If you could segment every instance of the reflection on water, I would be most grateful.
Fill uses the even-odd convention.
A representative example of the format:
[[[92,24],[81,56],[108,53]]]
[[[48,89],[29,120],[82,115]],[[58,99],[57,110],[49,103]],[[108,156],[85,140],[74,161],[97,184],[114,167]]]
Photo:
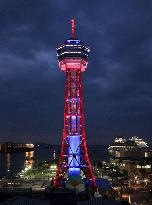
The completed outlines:
[[[33,167],[34,161],[34,151],[29,151],[31,152],[25,152],[25,157],[24,168],[27,169],[31,169]]]
[[[15,175],[16,174],[20,172],[25,169],[25,167],[29,168],[33,166],[34,166],[34,160],[37,164],[40,162],[49,161],[53,159],[59,159],[60,152],[61,150],[61,146],[55,145],[42,145],[44,144],[37,146],[36,145],[34,151],[26,152],[10,153],[6,153],[4,154],[0,153],[0,177],[9,176]],[[102,158],[106,160],[108,155],[107,151],[108,146],[88,146],[89,154],[90,159],[93,160],[96,158],[101,160]]]
[[[34,161],[37,163],[45,161],[49,161],[53,159],[53,151],[56,150],[56,154],[54,151],[54,157],[58,159],[60,153],[61,147],[62,146],[54,145],[49,145],[41,144],[43,145],[35,146],[34,151],[26,152],[20,152],[4,153],[0,153],[0,177],[6,177],[13,176],[25,169],[25,167],[30,167],[34,166]]]
[[[11,161],[11,157],[10,153],[7,153],[6,156],[6,162],[7,172],[10,172]]]
[[[0,176],[7,176],[5,177],[11,176],[18,173],[19,172],[24,168],[25,169],[31,169],[33,167],[34,163],[34,151],[28,151],[30,152],[14,153],[9,153],[1,154],[0,157]]]

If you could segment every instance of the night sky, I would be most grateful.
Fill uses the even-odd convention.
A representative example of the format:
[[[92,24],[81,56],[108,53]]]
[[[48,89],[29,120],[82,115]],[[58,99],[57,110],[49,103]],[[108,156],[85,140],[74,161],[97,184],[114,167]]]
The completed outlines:
[[[0,140],[43,142],[56,144],[60,144],[61,140],[63,125],[63,114],[64,92],[65,73],[60,71],[57,60],[56,51],[56,47],[66,39],[71,37],[71,30],[70,19],[74,16],[76,23],[76,36],[83,42],[91,48],[90,58],[87,71],[83,75],[83,87],[84,101],[85,123],[88,144],[108,144],[118,135],[131,136],[135,135],[140,136],[152,143],[152,128],[152,0],[146,0],[74,0],[0,0]]]

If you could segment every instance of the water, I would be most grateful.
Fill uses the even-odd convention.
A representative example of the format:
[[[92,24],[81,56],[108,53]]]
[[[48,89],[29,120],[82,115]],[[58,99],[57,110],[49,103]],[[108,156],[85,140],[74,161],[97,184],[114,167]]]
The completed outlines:
[[[8,153],[2,154],[1,152],[0,157],[0,177],[7,176],[9,173],[9,175],[13,175],[19,172],[23,169],[24,169],[26,165],[31,165],[35,162],[49,161],[53,159],[53,153],[55,149],[56,157],[58,159],[60,154],[61,148],[61,146],[57,145],[52,145],[40,144],[39,146],[35,146],[35,150],[31,152]],[[88,145],[89,156],[91,161],[94,160],[102,161],[108,159],[108,153],[107,149],[108,147],[104,145],[90,145],[89,147]],[[28,161],[27,159],[28,157]]]

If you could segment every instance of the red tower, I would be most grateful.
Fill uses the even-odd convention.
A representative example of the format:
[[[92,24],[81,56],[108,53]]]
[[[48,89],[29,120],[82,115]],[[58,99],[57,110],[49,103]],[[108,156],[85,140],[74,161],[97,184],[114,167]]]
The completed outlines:
[[[86,144],[86,137],[84,125],[83,99],[82,92],[82,86],[81,73],[85,71],[87,67],[90,49],[84,45],[81,41],[75,38],[75,30],[74,19],[72,19],[72,38],[67,40],[61,45],[57,49],[57,53],[59,64],[60,69],[66,73],[65,93],[64,106],[64,124],[62,140],[62,147],[58,169],[56,175],[55,182],[55,186],[58,187],[59,183],[62,178],[71,176],[78,175],[91,181],[95,188],[96,184],[90,161],[88,155]]]

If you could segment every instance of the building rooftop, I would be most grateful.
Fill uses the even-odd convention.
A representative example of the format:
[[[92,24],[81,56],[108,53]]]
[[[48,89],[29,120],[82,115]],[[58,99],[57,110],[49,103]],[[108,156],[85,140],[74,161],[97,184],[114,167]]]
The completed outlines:
[[[121,147],[119,148],[123,147],[125,148],[126,147],[135,148],[133,149],[138,148],[147,148],[145,149],[149,148],[149,147],[146,142],[142,139],[136,136],[135,136],[133,137],[132,137],[128,139],[121,137],[114,138],[116,139],[114,141],[111,145],[110,144],[108,149],[115,148],[115,147],[117,148]]]

